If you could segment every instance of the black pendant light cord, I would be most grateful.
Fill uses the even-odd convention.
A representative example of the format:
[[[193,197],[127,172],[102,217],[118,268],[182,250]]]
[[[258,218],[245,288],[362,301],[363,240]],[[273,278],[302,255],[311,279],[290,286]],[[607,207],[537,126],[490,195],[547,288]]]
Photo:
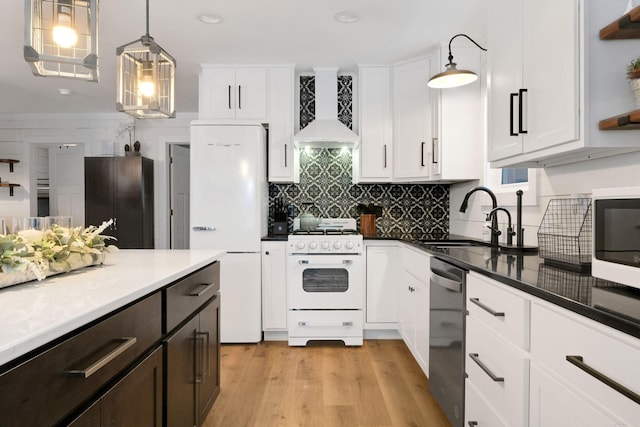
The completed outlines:
[[[479,48],[484,51],[488,51],[468,36],[465,34],[461,33],[456,35],[454,35],[451,39],[450,38],[448,50],[449,48],[449,54],[448,59],[450,64],[451,62],[452,64],[453,56],[451,52],[451,44],[452,42],[456,37],[463,36],[465,37],[473,43]]]

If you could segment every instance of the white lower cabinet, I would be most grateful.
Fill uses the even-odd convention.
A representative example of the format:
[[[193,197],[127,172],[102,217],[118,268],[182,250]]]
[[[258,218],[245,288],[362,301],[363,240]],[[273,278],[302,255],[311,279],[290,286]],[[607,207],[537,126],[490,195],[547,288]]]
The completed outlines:
[[[507,427],[507,425],[497,414],[496,410],[492,408],[490,404],[485,400],[473,384],[473,383],[467,380],[465,386],[465,424],[470,427]]]
[[[398,262],[398,248],[396,244],[392,246],[387,245],[381,246],[375,246],[366,244],[366,298],[365,311],[366,315],[365,319],[367,324],[371,325],[380,326],[387,324],[395,327],[397,319],[396,312],[396,283],[399,275]]]
[[[637,365],[640,360],[640,344],[639,340],[586,318],[541,301],[532,305],[531,349],[532,359],[538,368],[532,373],[531,415],[534,426],[552,425],[599,426],[613,425],[628,426],[638,426],[640,422],[640,370]],[[552,403],[560,395],[563,400],[563,406]],[[571,393],[564,393],[567,388]]]
[[[286,254],[286,241],[263,241],[262,246],[261,262],[262,266],[262,319],[263,331],[286,331],[287,325]]]
[[[423,251],[402,245],[400,249],[401,266],[400,281],[397,291],[398,330],[409,349],[427,377],[429,376],[429,293],[430,255]]]

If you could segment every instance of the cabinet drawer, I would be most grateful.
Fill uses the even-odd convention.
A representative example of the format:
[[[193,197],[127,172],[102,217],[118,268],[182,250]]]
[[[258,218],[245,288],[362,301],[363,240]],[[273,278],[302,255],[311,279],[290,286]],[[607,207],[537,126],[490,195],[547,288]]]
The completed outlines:
[[[220,262],[214,262],[179,281],[165,290],[166,296],[166,326],[164,332],[168,333],[193,313],[220,290]]]
[[[313,337],[320,338],[344,336],[345,337],[356,337],[362,335],[363,327],[363,316],[362,311],[356,310],[335,310],[331,311],[331,319],[327,321],[327,313],[310,310],[303,310],[301,311],[289,311],[288,320],[288,327],[289,337]]]
[[[565,310],[542,303],[536,302],[532,308],[531,354],[536,363],[547,368],[559,377],[579,394],[597,402],[632,425],[640,419],[640,405],[620,391],[618,385],[626,388],[640,396],[640,370],[637,365],[640,360],[640,341],[588,319],[579,316]],[[599,374],[605,376],[617,385],[608,385],[602,380],[595,377]],[[583,369],[594,369],[593,375],[588,373]],[[568,361],[568,355],[575,363]]]
[[[430,256],[426,253],[404,247],[401,247],[401,264],[403,268],[418,278],[422,279],[424,281],[428,281],[430,274],[430,267],[429,262]]]
[[[529,360],[525,353],[505,341],[480,322],[470,316],[467,321],[465,370],[468,376],[468,381],[472,382],[488,402],[509,425],[518,426],[526,426],[528,417],[528,394]]]
[[[465,386],[465,425],[481,427],[507,427],[507,426],[485,400],[471,382],[466,381]]]
[[[0,376],[0,412],[3,424],[32,426],[39,425],[54,425],[72,410],[91,396],[144,352],[161,339],[161,293],[157,293],[107,318],[49,349]]]
[[[483,322],[497,333],[525,350],[529,348],[529,333],[530,299],[504,288],[507,286],[496,283],[489,279],[471,272],[467,280],[467,296],[466,307],[470,314]]]

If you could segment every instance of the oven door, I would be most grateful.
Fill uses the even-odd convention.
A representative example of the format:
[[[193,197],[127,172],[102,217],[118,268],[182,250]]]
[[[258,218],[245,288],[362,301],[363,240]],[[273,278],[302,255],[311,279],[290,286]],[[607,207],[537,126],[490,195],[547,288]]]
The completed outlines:
[[[364,281],[362,261],[362,255],[290,255],[288,266],[289,275],[288,279],[288,309],[362,309],[364,296]]]

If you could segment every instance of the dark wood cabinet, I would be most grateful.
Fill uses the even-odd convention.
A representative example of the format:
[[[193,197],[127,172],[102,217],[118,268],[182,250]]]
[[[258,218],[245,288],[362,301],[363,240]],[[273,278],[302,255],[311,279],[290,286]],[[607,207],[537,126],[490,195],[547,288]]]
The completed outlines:
[[[68,425],[72,427],[128,426],[145,427],[162,427],[162,406],[163,364],[162,349],[158,348],[109,390],[96,402],[77,418]]]
[[[85,225],[99,225],[112,218],[115,222],[104,234],[110,235],[116,238],[115,245],[123,249],[152,249],[154,245],[154,209],[153,160],[139,156],[128,157],[85,157]]]
[[[170,333],[165,341],[166,393],[166,426],[171,427],[183,427],[201,426],[220,391],[220,374],[219,370],[220,346],[219,332],[220,310],[219,281],[219,263],[215,263],[197,272],[166,290],[167,317]]]

